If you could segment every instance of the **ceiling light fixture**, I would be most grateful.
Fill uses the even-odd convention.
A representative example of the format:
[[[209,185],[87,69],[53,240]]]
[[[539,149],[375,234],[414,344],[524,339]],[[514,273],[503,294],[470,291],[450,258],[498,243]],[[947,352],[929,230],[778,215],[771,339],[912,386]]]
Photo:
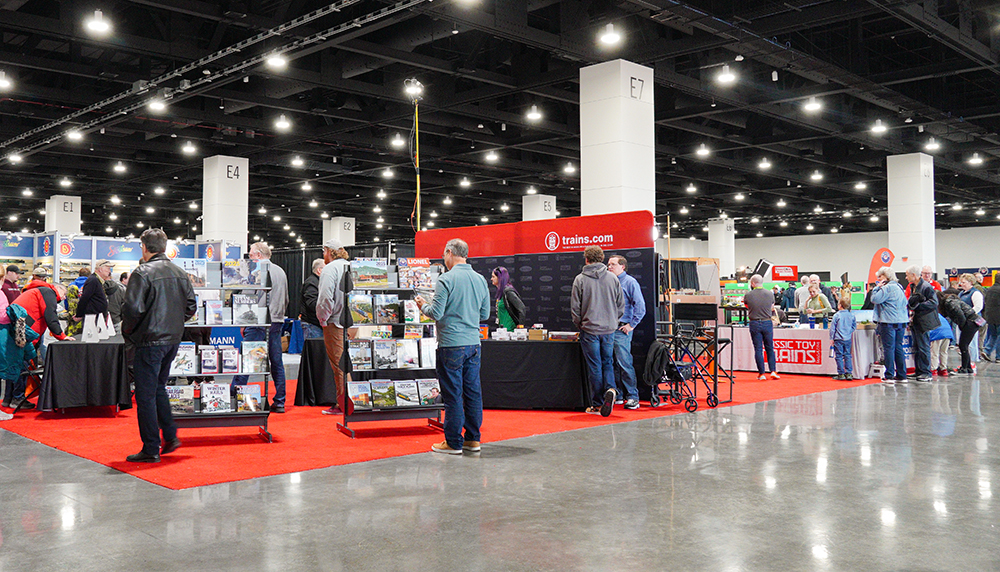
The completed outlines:
[[[382,212],[382,210],[380,206],[377,205],[372,209],[374,213],[378,213]]]
[[[156,112],[163,112],[166,108],[166,104],[163,100],[159,99],[153,99],[148,103],[148,107],[151,111]]]
[[[887,131],[887,127],[882,123],[881,119],[877,119],[875,125],[871,129],[872,133],[878,134],[882,134]]]
[[[26,188],[22,190],[22,195],[25,196],[31,196],[33,195],[33,191],[29,188]]]
[[[110,203],[117,205],[121,203],[121,199],[115,195],[113,195],[110,199]]]
[[[786,202],[782,199],[778,199],[780,200],[776,203],[778,207],[784,207],[786,206]]]
[[[65,177],[64,178],[60,180],[60,186],[65,187],[69,187],[73,184],[71,180]]]
[[[814,207],[813,211],[817,213],[822,213],[823,211],[823,210],[822,206],[818,205],[815,206],[817,207]]]
[[[438,217],[438,213],[435,212],[437,211],[432,211],[430,214],[431,218],[436,218]]]
[[[759,218],[757,217],[752,217],[750,220],[751,224],[755,224],[759,223]]]
[[[806,101],[806,103],[802,106],[805,111],[813,113],[818,111],[822,108],[822,104],[813,96]]]
[[[833,228],[831,228],[830,231],[832,233],[838,233],[839,231],[839,229],[835,227]]]
[[[394,147],[399,148],[403,147],[406,143],[399,132],[397,132],[391,141],[391,145]]]
[[[467,177],[463,177],[463,178],[459,183],[461,187],[469,187],[471,184]]]
[[[509,210],[510,207],[509,206],[507,203],[503,203],[500,208],[501,208],[501,210],[505,212]]]
[[[385,199],[387,195],[386,194],[384,190],[380,188],[376,196],[377,196],[378,199]]]
[[[78,141],[82,139],[84,135],[80,131],[76,130],[71,130],[67,132],[67,139],[74,141]]]
[[[197,150],[195,146],[189,141],[187,141],[182,149],[182,151],[186,154],[194,154]]]
[[[739,193],[735,195],[734,199],[738,201],[742,201],[745,199],[745,195],[741,194],[743,193]]]
[[[311,208],[315,208],[318,207],[318,202],[315,200],[311,200],[313,201],[310,201],[309,205]]]
[[[383,223],[385,222],[383,217],[381,216],[379,216],[376,220],[377,223]]]
[[[679,213],[682,214],[688,214],[689,211],[687,207],[682,207],[679,209]]]
[[[166,193],[165,189],[161,186],[157,186],[154,190],[154,193],[158,195],[162,195]]]
[[[304,165],[304,160],[299,156],[295,156],[291,161],[291,165],[295,167],[303,167]]]
[[[940,144],[936,141],[934,137],[930,137],[924,148],[928,151],[935,151],[940,149]]]
[[[538,109],[537,105],[533,104],[527,113],[526,118],[531,121],[538,121],[542,119],[542,114]]]
[[[281,114],[274,124],[277,129],[283,131],[288,130],[291,126],[291,124],[285,115]]]
[[[490,162],[494,162],[498,161],[499,157],[496,153],[495,151],[491,150],[486,154],[485,159],[485,160]]]
[[[301,185],[301,189],[304,191],[311,191],[312,189],[312,185],[307,181]]]
[[[258,212],[260,214],[266,214],[267,212],[266,208],[264,206],[260,206],[262,207],[259,207]]]
[[[268,56],[266,60],[266,64],[273,69],[282,69],[286,67],[288,62],[284,56],[280,54],[273,54]]]
[[[416,79],[411,78],[404,80],[404,90],[407,96],[412,100],[419,99],[423,91],[423,85]]]
[[[806,227],[806,230],[810,231],[814,230],[814,226],[812,224],[808,224]]]
[[[769,169],[773,166],[765,156],[758,164],[758,168],[762,170],[767,170]]]
[[[93,17],[85,23],[88,30],[97,34],[105,34],[111,31],[111,26],[109,22],[103,18],[103,14],[101,10],[95,10]]]
[[[731,72],[729,65],[723,65],[722,72],[718,75],[717,79],[720,83],[727,84],[734,82],[736,78],[735,74]]]
[[[152,214],[155,212],[155,208],[150,206],[145,209],[148,214]]]
[[[870,222],[872,222],[874,223],[879,221],[879,217],[876,215],[874,215],[869,218]]]
[[[394,177],[394,173],[392,169],[387,167],[383,170],[381,174],[383,178],[392,178]]]
[[[686,187],[686,191],[689,193],[693,193],[697,192],[697,187],[692,183],[691,183]]]
[[[4,89],[4,90],[8,89],[12,87],[12,82],[8,79],[7,79],[5,71],[0,70],[0,89]]]
[[[114,165],[113,170],[118,173],[122,173],[126,172],[127,168],[122,161],[119,161]]]
[[[986,214],[985,210],[981,208],[975,211],[975,215],[980,216],[982,216]]]
[[[484,215],[481,219],[481,222],[485,223],[489,222],[489,218],[485,216]]]
[[[603,32],[600,37],[600,41],[607,45],[612,45],[616,44],[620,41],[621,37],[615,30],[612,23],[608,23],[605,27]]]
[[[696,155],[703,157],[708,156],[711,152],[703,142],[696,151]]]
[[[968,161],[969,164],[974,165],[981,165],[983,162],[983,160],[980,156],[978,152],[977,152],[973,154],[973,155]]]
[[[435,222],[433,221],[428,221],[426,225],[428,227],[433,227],[435,226]]]
[[[863,182],[859,182],[855,184],[854,189],[857,190],[862,191],[867,189],[867,184]]]
[[[7,157],[8,161],[13,164],[19,163],[24,159],[20,154],[16,152],[11,152]]]
[[[529,187],[526,191],[527,194],[532,195],[536,194],[537,193],[537,189],[533,186],[529,186]]]
[[[845,211],[842,216],[844,217],[842,218],[851,218],[853,217],[853,213],[850,211]]]
[[[176,224],[181,224],[182,222],[182,221],[179,217],[175,217],[175,219],[173,219],[173,223]]]
[[[783,227],[787,227],[788,225],[787,221],[781,221],[779,224],[779,226]]]
[[[198,209],[198,205],[196,202],[192,202],[189,204],[189,208],[190,210],[194,210]]]
[[[952,210],[957,211],[959,211],[963,209],[963,205],[962,205],[959,203],[954,203],[952,206]]]
[[[451,196],[447,196],[442,200],[443,204],[447,205],[451,205],[453,201],[452,200],[450,197]]]
[[[567,163],[563,170],[567,174],[571,174],[576,172],[576,168],[571,161],[570,163]]]
[[[325,219],[329,218],[329,214],[327,212],[323,212],[321,215],[321,218]]]
[[[810,178],[814,181],[821,181],[823,178],[823,174],[819,172],[821,171],[816,170],[811,174]]]

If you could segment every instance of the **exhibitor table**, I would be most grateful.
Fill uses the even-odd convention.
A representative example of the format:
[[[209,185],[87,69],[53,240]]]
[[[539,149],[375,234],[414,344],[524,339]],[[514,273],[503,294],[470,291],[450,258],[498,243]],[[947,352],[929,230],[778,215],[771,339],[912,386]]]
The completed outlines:
[[[120,335],[110,339],[89,343],[78,341],[61,341],[48,344],[44,365],[44,371],[39,392],[38,408],[46,411],[65,408],[93,406],[117,406],[121,409],[131,408],[131,395],[124,341]]]
[[[578,342],[544,341],[491,341],[483,341],[480,373],[484,408],[491,409],[581,409],[588,405],[589,388],[585,379],[582,351]],[[331,371],[322,339],[305,339],[294,405],[332,405],[337,399]],[[352,377],[356,380],[379,379],[410,379],[437,376],[431,369],[407,370],[355,370]]]

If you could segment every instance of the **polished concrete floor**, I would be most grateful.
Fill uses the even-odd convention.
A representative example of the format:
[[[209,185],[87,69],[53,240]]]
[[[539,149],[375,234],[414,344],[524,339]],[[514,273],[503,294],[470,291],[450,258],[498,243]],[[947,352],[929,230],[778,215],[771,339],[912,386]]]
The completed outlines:
[[[0,571],[217,570],[411,570],[534,571],[538,570],[879,571],[1000,571],[1000,480],[1000,395],[1000,366],[983,364],[979,376],[897,386],[876,385],[781,400],[494,443],[486,442],[480,455],[453,457],[430,453],[181,491],[167,490],[82,459],[43,446],[0,429]]]

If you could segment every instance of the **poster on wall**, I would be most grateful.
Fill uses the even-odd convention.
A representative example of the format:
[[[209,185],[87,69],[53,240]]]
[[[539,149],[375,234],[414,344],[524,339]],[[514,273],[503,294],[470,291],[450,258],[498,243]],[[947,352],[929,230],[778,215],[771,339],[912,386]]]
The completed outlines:
[[[93,238],[76,238],[72,239],[62,238],[59,243],[59,268],[60,282],[66,285],[73,283],[80,275],[80,271],[85,268],[89,271],[93,270],[91,267],[93,255]]]
[[[4,268],[11,265],[17,266],[21,271],[18,285],[22,287],[30,280],[34,262],[34,255],[33,251],[34,241],[34,237],[29,237],[13,234],[8,234],[0,238],[0,265]]]
[[[381,258],[357,258],[351,261],[351,267],[352,277],[355,289],[389,287],[388,276],[388,263],[387,259]]]

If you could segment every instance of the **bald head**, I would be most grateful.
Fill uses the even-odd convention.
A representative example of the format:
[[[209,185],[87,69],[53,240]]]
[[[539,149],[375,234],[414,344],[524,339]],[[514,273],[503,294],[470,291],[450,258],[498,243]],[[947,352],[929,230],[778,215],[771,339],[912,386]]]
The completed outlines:
[[[757,288],[761,287],[763,283],[763,279],[761,275],[755,273],[750,279],[750,284],[751,288]]]

